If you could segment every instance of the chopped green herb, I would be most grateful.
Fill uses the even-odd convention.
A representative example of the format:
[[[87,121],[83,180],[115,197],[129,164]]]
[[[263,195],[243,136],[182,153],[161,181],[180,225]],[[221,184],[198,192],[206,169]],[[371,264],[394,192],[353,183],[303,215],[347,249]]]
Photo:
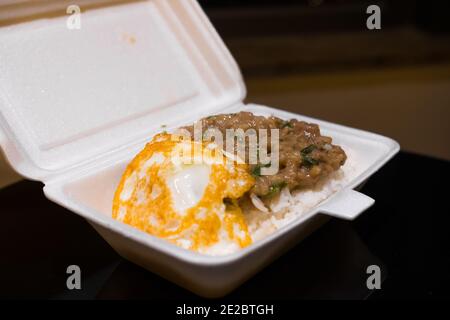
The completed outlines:
[[[281,127],[282,128],[288,127],[289,128],[293,128],[293,126],[291,122],[289,121],[284,121]]]
[[[318,147],[312,144],[302,150],[301,151],[302,161],[302,165],[307,167],[311,167],[315,165],[319,164],[319,161],[313,158],[310,154]]]
[[[309,154],[314,151],[314,150],[318,148],[313,144],[305,148],[301,151],[302,156],[305,156]]]
[[[275,183],[270,186],[269,191],[265,196],[266,197],[271,197],[279,193],[283,188],[287,186],[287,183],[285,182],[278,182],[280,183]]]
[[[254,167],[251,173],[254,177],[260,177],[261,175],[261,168],[266,168],[271,166],[271,163],[267,163],[269,164],[259,164]]]
[[[315,159],[308,155],[303,155],[302,158],[302,164],[307,167],[311,167],[319,164],[319,161]]]

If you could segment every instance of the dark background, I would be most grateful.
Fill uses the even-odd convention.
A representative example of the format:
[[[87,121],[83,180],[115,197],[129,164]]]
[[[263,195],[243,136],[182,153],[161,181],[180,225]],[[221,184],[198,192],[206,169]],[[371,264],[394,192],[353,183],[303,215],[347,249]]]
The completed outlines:
[[[450,72],[450,1],[398,0],[373,1],[351,0],[269,1],[235,1],[207,0],[201,2],[210,18],[242,69],[248,90],[247,101],[260,103],[335,122],[380,133],[398,140],[405,150],[450,160],[450,145],[447,140],[450,134]],[[378,4],[381,9],[381,30],[367,30],[366,25],[366,10],[369,4]]]

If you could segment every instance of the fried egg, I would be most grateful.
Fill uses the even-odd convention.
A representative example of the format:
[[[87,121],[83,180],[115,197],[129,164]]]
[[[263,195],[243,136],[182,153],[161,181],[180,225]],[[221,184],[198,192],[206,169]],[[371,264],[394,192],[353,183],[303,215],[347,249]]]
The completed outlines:
[[[249,245],[252,241],[244,216],[237,203],[238,199],[251,189],[255,182],[246,165],[238,162],[212,143],[198,142],[176,135],[163,133],[154,137],[138,155],[131,161],[123,175],[115,194],[113,204],[113,218],[184,248],[211,255],[229,254]]]

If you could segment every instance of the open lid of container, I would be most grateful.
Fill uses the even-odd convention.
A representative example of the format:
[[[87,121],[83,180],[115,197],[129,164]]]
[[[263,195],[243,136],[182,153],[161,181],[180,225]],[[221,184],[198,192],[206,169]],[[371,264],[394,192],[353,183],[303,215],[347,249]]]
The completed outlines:
[[[237,66],[224,44],[195,0],[145,0],[135,1],[83,11],[78,20],[74,15],[65,15],[46,19],[38,19],[0,27],[0,140],[2,148],[14,169],[28,178],[43,180],[105,153],[130,144],[156,130],[164,124],[169,125],[188,115],[210,113],[243,100],[245,96],[245,86]]]

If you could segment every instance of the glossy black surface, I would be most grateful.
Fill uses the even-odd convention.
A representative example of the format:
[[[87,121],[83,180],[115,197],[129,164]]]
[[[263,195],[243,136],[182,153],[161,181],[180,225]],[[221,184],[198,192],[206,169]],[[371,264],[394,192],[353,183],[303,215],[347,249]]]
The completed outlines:
[[[264,298],[293,299],[326,298],[336,299],[450,298],[450,243],[448,198],[449,162],[442,161],[406,153],[401,153],[371,178],[361,191],[376,199],[376,204],[354,222],[347,222],[334,219],[228,296],[228,299]],[[100,299],[137,298],[162,299],[197,299],[198,297],[120,258],[98,234],[80,217],[49,201],[43,196],[41,183],[23,181],[0,191],[1,221],[0,244],[0,298]],[[78,264],[82,270],[82,291],[70,291],[66,289],[66,267],[72,264]],[[380,265],[383,281],[381,290],[371,291],[366,288],[366,267],[373,264]]]

